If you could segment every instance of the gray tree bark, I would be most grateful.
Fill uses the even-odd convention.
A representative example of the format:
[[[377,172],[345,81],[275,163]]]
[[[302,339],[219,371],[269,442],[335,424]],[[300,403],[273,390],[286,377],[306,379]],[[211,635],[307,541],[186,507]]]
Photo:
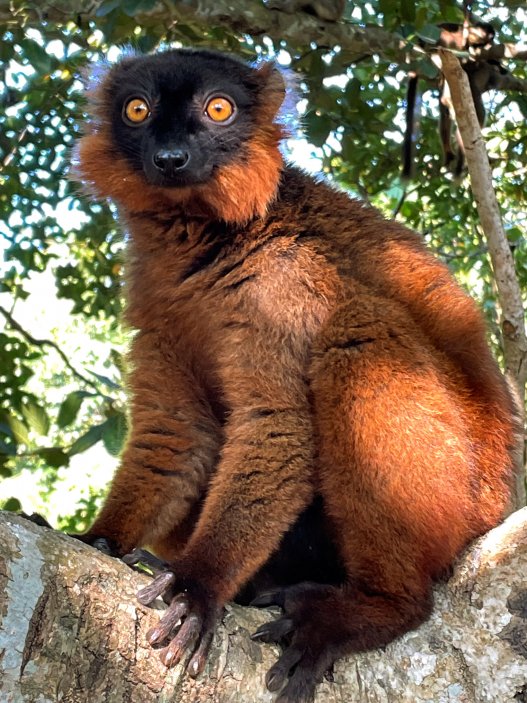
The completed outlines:
[[[441,50],[442,69],[449,85],[458,128],[463,142],[472,188],[483,230],[487,240],[502,311],[501,321],[506,372],[512,379],[520,396],[520,408],[524,406],[527,375],[527,338],[525,328],[525,317],[520,286],[515,273],[514,262],[501,217],[499,206],[493,186],[492,173],[484,141],[479,124],[467,75],[456,56],[451,51]]]
[[[276,658],[277,649],[250,641],[249,634],[273,614],[230,604],[218,626],[207,669],[196,682],[185,675],[180,666],[168,672],[146,643],[145,632],[158,621],[159,612],[137,604],[134,592],[149,579],[122,564],[61,534],[38,527],[14,514],[0,513],[0,702],[7,703],[271,703],[273,696],[263,687],[264,674]],[[506,522],[475,543],[460,560],[449,583],[436,586],[434,613],[427,623],[385,648],[345,659],[335,666],[335,683],[323,682],[318,691],[316,703],[517,703],[527,700],[527,508],[511,515]]]
[[[519,412],[525,407],[525,393],[527,377],[527,340],[522,293],[515,269],[514,261],[504,228],[498,202],[493,184],[492,174],[484,139],[481,132],[468,78],[457,57],[450,51],[442,50],[440,54],[442,69],[449,86],[457,125],[463,142],[472,189],[485,237],[487,242],[497,288],[500,308],[505,371],[517,394]],[[521,470],[523,463],[520,456],[516,485],[516,507],[525,506],[525,471]]]

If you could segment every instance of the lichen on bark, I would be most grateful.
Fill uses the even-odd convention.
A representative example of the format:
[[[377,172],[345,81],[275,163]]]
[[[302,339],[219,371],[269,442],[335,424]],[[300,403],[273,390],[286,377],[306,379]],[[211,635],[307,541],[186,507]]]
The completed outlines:
[[[146,642],[146,631],[156,623],[160,612],[139,605],[134,594],[148,578],[66,536],[41,528],[11,513],[0,513],[0,703],[202,703],[271,703],[275,697],[264,688],[264,674],[276,658],[277,648],[253,643],[249,634],[274,613],[229,604],[216,632],[213,648],[205,671],[196,682],[185,675],[181,666],[167,672]],[[460,560],[450,581],[436,586],[434,612],[427,623],[383,649],[347,658],[336,664],[333,683],[322,682],[317,694],[317,703],[353,702],[363,703],[519,703],[527,691],[527,588],[524,577],[527,570],[527,508],[511,515],[506,522],[475,543]]]

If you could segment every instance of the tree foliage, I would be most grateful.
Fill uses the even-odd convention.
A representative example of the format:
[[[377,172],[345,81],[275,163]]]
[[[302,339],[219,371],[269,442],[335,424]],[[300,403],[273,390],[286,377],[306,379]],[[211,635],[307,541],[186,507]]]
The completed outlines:
[[[126,337],[116,323],[122,304],[121,286],[123,237],[111,206],[84,198],[68,173],[71,146],[82,129],[84,102],[81,77],[92,64],[117,55],[124,44],[143,53],[175,44],[214,47],[251,59],[276,58],[299,77],[301,123],[312,153],[329,178],[419,231],[483,305],[498,357],[500,345],[495,284],[467,178],[455,179],[443,169],[437,126],[437,71],[426,48],[437,40],[439,22],[463,22],[463,14],[454,0],[381,0],[346,3],[344,15],[336,24],[316,18],[316,1],[288,14],[285,2],[229,2],[230,13],[218,2],[157,2],[153,0],[111,0],[54,4],[1,1],[0,6],[0,237],[5,260],[0,287],[0,319],[6,323],[0,334],[0,477],[16,476],[24,465],[36,470],[47,494],[74,457],[101,442],[111,455],[118,455],[126,434],[122,371]],[[488,122],[485,132],[499,199],[520,283],[527,289],[527,248],[524,235],[527,218],[527,92],[487,93]],[[71,310],[55,334],[44,339],[20,322],[19,311],[27,300],[36,273],[52,276],[57,298],[70,302]],[[416,156],[416,177],[410,184],[400,180],[400,169],[407,71],[418,70],[426,86]],[[521,1],[475,2],[473,11],[496,27],[500,43],[525,43],[526,12]],[[73,529],[94,511],[94,495],[88,496],[75,518],[62,521]],[[505,62],[517,78],[527,78],[524,60]],[[6,506],[16,509],[18,494]]]

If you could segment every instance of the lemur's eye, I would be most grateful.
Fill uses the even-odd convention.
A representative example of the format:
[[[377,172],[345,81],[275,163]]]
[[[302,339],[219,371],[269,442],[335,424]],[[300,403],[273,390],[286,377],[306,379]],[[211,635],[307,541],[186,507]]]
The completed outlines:
[[[223,123],[230,119],[234,113],[234,104],[227,98],[219,96],[215,96],[208,100],[205,107],[205,114],[213,121],[219,123]]]
[[[133,98],[125,104],[123,111],[123,116],[127,122],[133,125],[138,125],[145,121],[150,116],[151,112],[150,108],[146,100],[142,98]]]

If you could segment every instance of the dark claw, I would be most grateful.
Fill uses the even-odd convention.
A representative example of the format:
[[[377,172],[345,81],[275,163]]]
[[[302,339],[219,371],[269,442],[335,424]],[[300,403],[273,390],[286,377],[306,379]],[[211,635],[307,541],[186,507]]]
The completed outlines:
[[[94,548],[106,555],[110,556],[114,556],[114,552],[108,541],[104,538],[101,537],[94,540],[91,544]]]
[[[324,676],[325,680],[331,683],[334,683],[334,666],[333,664],[325,671]]]
[[[268,643],[278,643],[294,630],[294,624],[292,619],[283,617],[265,624],[261,626],[251,635],[251,639],[257,641],[262,641]]]
[[[275,605],[283,608],[285,598],[283,589],[275,589],[270,591],[264,592],[260,594],[248,604],[252,607],[266,607]]]
[[[76,534],[69,533],[68,536],[87,545],[91,546],[107,556],[120,558],[122,554],[119,550],[117,545],[114,541],[103,536],[93,536],[88,533]]]
[[[298,692],[295,690],[290,690],[293,688],[288,684],[276,700],[275,703],[313,703],[314,701],[316,687],[314,684],[309,686],[302,686],[302,692]]]
[[[265,680],[268,691],[275,692],[281,689],[287,681],[291,670],[302,658],[302,651],[295,647],[288,647],[267,673]]]
[[[148,605],[154,601],[159,596],[165,592],[176,580],[174,573],[168,571],[158,575],[152,583],[140,590],[137,594],[137,598],[140,603],[144,605]]]
[[[252,635],[252,639],[268,642],[275,642],[283,646],[283,653],[267,673],[266,682],[268,690],[279,693],[275,703],[313,703],[317,684],[321,682],[325,675],[328,680],[333,681],[333,672],[332,663],[336,658],[338,650],[334,643],[334,637],[338,643],[340,622],[336,621],[327,627],[327,632],[321,630],[321,624],[318,620],[319,604],[328,600],[335,591],[335,587],[307,582],[260,594],[252,604],[257,605],[280,605],[285,614],[280,618],[262,626]]]
[[[153,573],[156,577],[160,573],[165,572],[170,569],[168,562],[163,561],[148,551],[140,548],[136,548],[130,553],[123,556],[122,561],[128,565],[133,566],[139,564],[147,566]]]
[[[284,674],[277,672],[268,671],[265,678],[266,688],[271,692],[275,692],[281,689],[287,679],[287,674]]]
[[[173,599],[171,604],[161,619],[156,627],[148,631],[146,636],[149,644],[154,645],[168,639],[171,633],[178,623],[189,611],[189,606],[188,599],[183,595]]]
[[[202,619],[198,616],[194,614],[189,614],[181,626],[177,634],[172,640],[161,656],[161,660],[165,666],[170,667],[178,663],[186,651],[192,647],[200,633],[202,625]]]
[[[187,667],[187,671],[192,678],[195,678],[203,671],[213,638],[214,630],[212,629],[203,635],[196,651],[193,655]]]
[[[150,585],[140,591],[137,596],[141,603],[148,604],[162,594],[169,603],[169,607],[157,625],[147,633],[147,640],[152,646],[165,645],[160,654],[160,660],[167,667],[173,667],[185,657],[187,670],[190,676],[197,677],[204,668],[213,637],[214,627],[221,610],[212,594],[193,578],[175,577],[182,569],[178,563],[171,565],[170,570],[158,575]],[[143,554],[135,552],[130,556],[129,561],[136,559],[141,560]]]
[[[314,674],[313,667],[300,662],[292,674],[281,693],[277,698],[276,703],[313,703],[314,699],[317,679]]]
[[[22,511],[17,514],[21,517],[41,527],[45,527],[50,529],[54,529],[52,526],[44,517],[37,513],[33,513],[30,515]]]

